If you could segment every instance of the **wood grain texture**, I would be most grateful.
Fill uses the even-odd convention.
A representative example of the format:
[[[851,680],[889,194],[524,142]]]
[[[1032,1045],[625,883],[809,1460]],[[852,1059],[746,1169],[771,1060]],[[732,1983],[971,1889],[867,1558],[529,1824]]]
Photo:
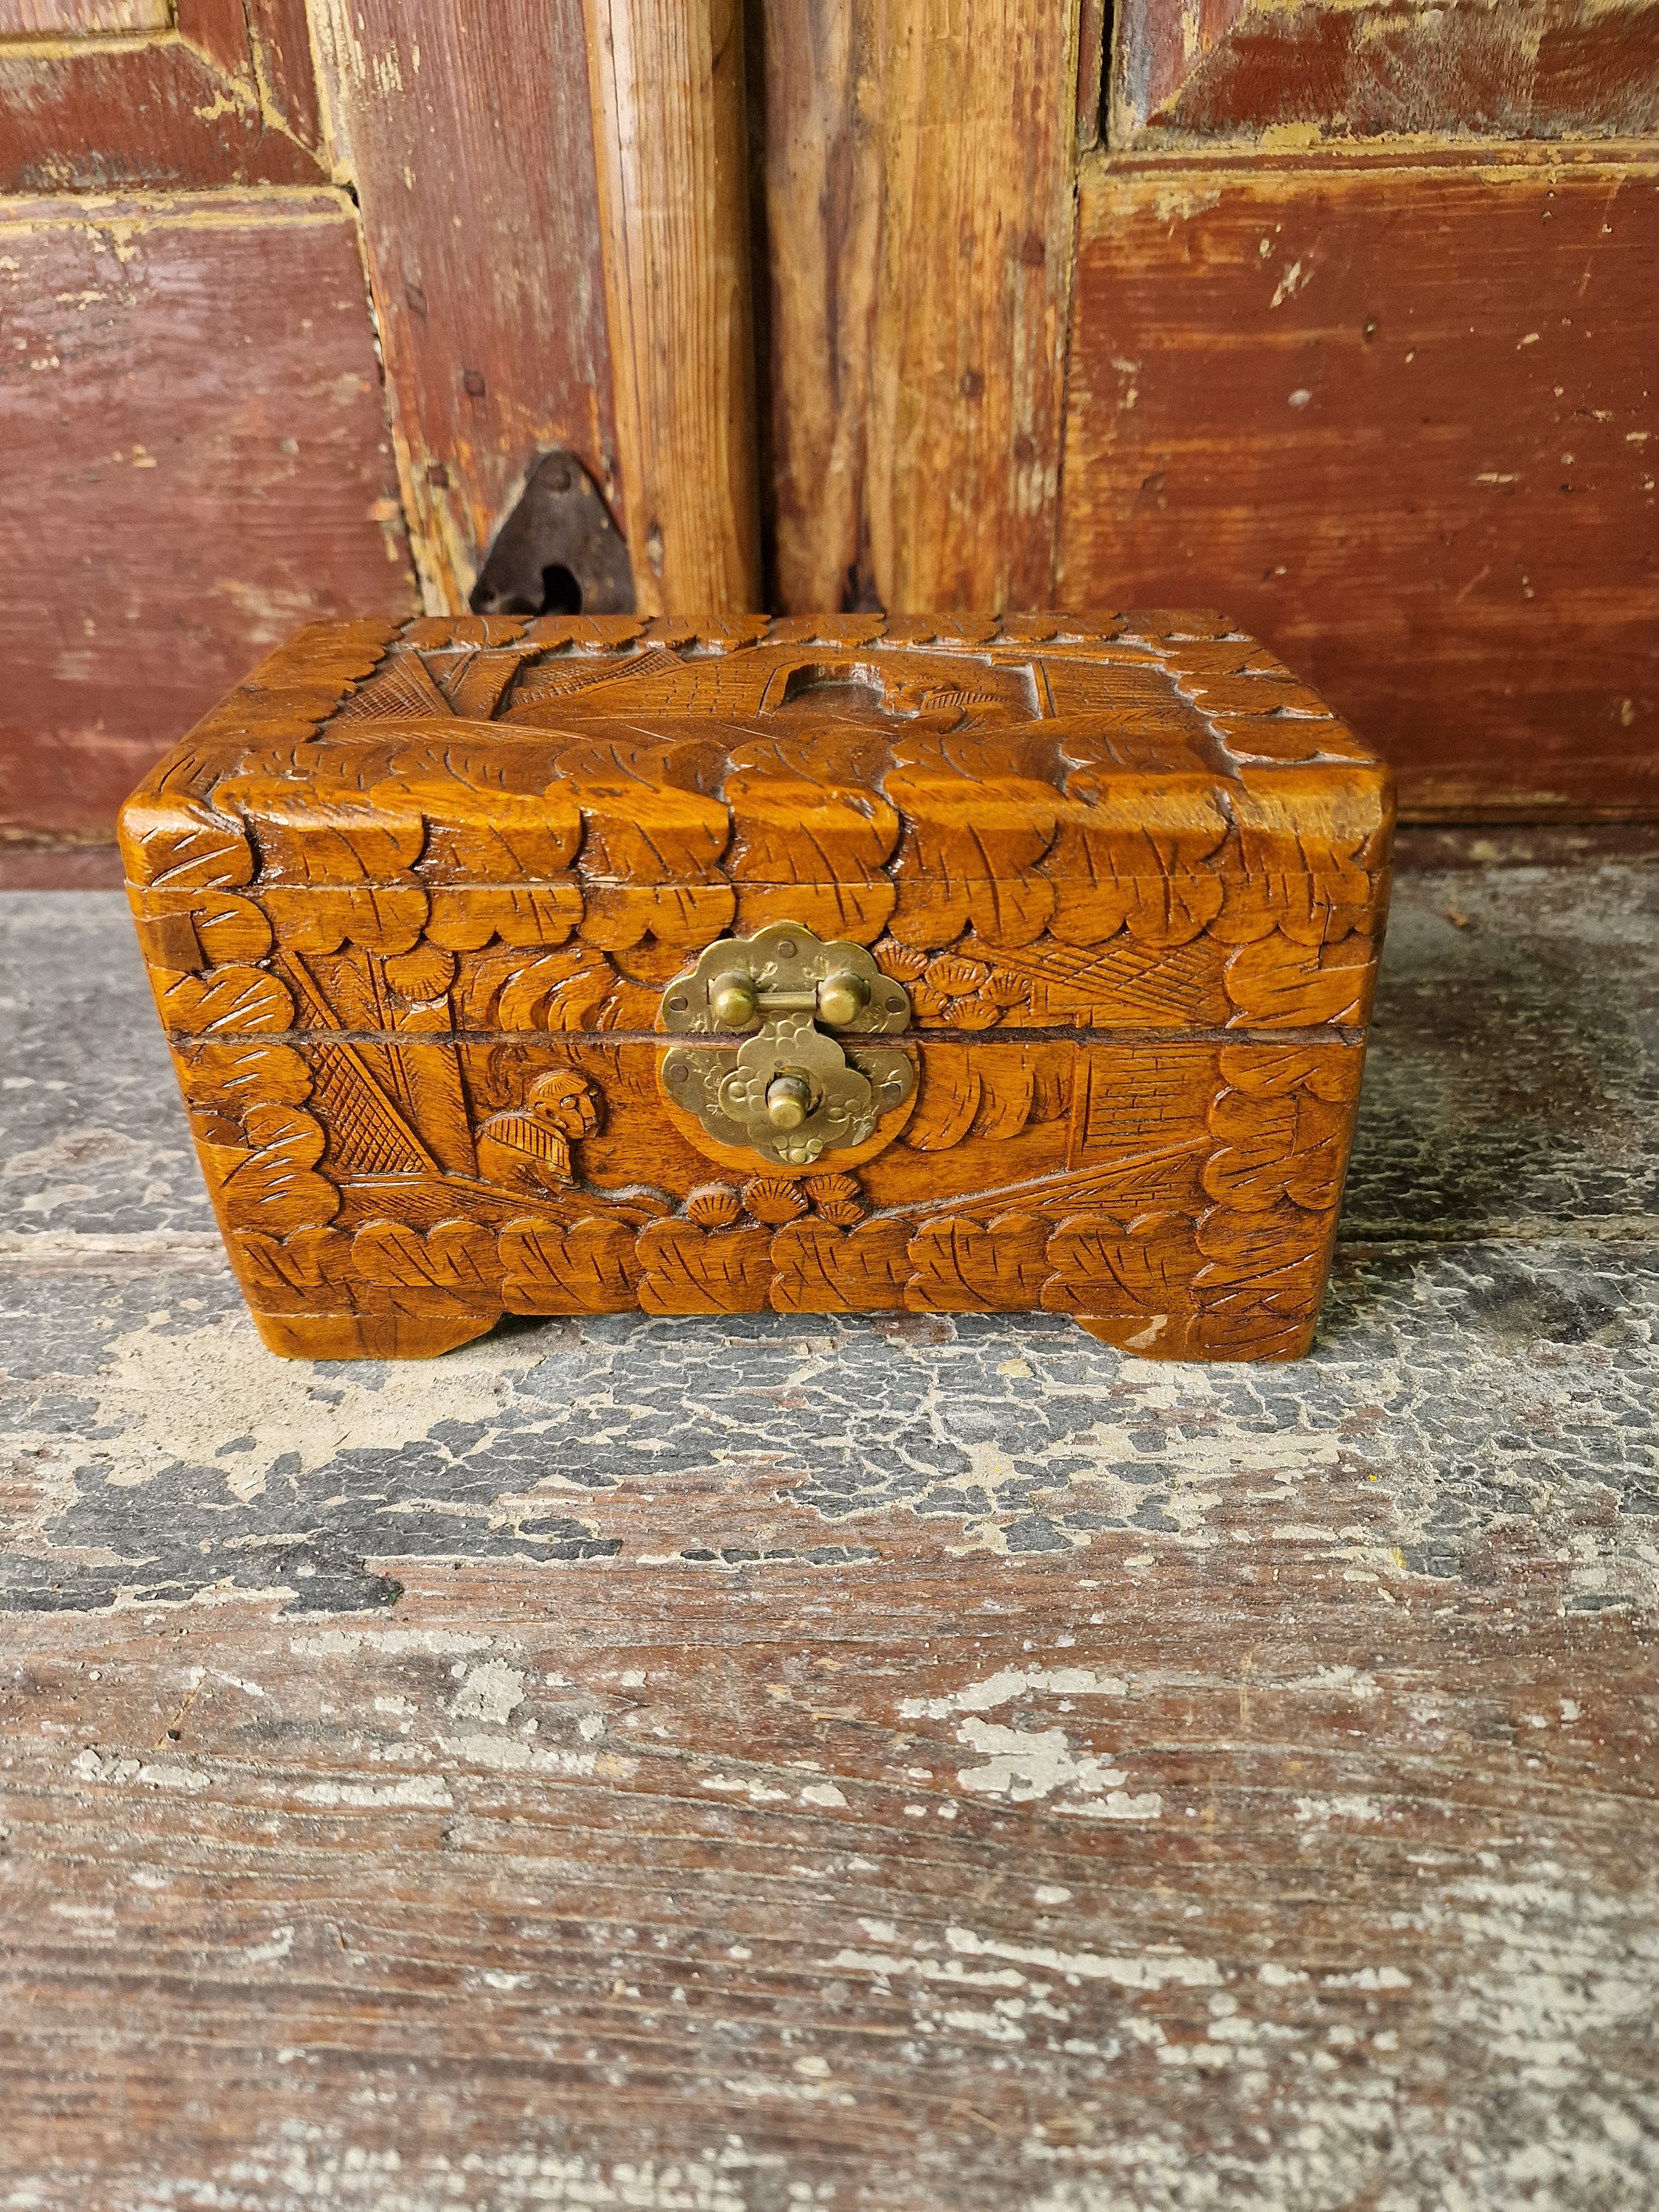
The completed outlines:
[[[750,611],[762,604],[742,0],[588,0],[588,46],[617,420],[623,447],[623,506],[640,609],[648,613],[713,614]]]
[[[1002,5],[817,5],[817,0],[769,0],[763,11],[764,216],[769,281],[776,605],[794,611],[882,607],[903,613],[1051,602],[1064,337],[1072,258],[1076,50],[1074,12]]]
[[[615,507],[620,483],[580,0],[512,0],[484,18],[439,0],[323,0],[313,13],[341,163],[356,186],[388,380],[405,501],[425,601],[431,611],[463,610],[486,550],[541,452],[560,447],[576,453]]]
[[[1659,170],[1647,160],[1574,153],[1277,163],[1214,161],[1086,167],[1071,359],[1060,575],[1067,596],[1226,597],[1246,623],[1294,660],[1395,766],[1407,815],[1443,819],[1638,815],[1659,811],[1659,643],[1650,617],[1659,560],[1655,521],[1650,276],[1659,250]]]
[[[1644,0],[1606,8],[1591,0],[1504,0],[1483,7],[1292,0],[1291,5],[1260,6],[1252,0],[1129,0],[1116,11],[1110,102],[1112,144],[1120,149],[1290,132],[1333,140],[1429,132],[1498,138],[1644,136],[1659,124],[1659,9]]]
[[[1386,775],[1289,672],[1218,618],[1170,616],[923,623],[489,618],[313,626],[263,665],[135,793],[122,816],[131,903],[211,1194],[267,1343],[295,1357],[422,1356],[462,1344],[506,1312],[988,1311],[1041,1306],[1157,1356],[1295,1357],[1311,1340],[1349,1148],[1386,890],[1391,805]],[[665,1058],[663,991],[708,945],[771,924],[854,936],[909,996],[899,1102],[781,1170],[688,1112]],[[740,1043],[685,1017],[717,1057]]]
[[[1644,2197],[1652,2182],[1650,2020],[1638,1971],[1653,1937],[1651,1651],[1625,1611],[1558,1620],[1565,1574],[1500,1538],[1465,1572],[1356,1569],[1331,1544],[1274,1527],[1290,1438],[1258,1434],[1255,1484],[1205,1552],[1167,1532],[1100,1530],[1081,1559],[949,1558],[925,1522],[877,1559],[766,1559],[761,1498],[744,1496],[750,1558],[581,1563],[577,1537],[542,1565],[406,1565],[395,1614],[272,1620],[266,1604],[19,1623],[8,1698],[14,1998],[3,2036],[14,2162],[44,2207],[156,2202],[155,2183],[279,2212],[311,2202],[433,2212],[459,2199],[518,2212],[611,2202],[664,2212],[763,2212],[790,2202],[913,2212],[1202,2204],[1168,2170],[1223,2162],[1265,2203],[1294,2203],[1312,2173],[1327,2203],[1453,2191],[1478,2212],[1504,2212],[1521,2161],[1572,2212]],[[1358,1485],[1333,1473],[1297,1484],[1308,1504],[1352,1511]]]
[[[110,834],[121,794],[257,656],[306,616],[381,605],[405,614],[414,602],[352,210],[332,195],[269,198],[215,193],[185,202],[15,202],[0,212],[0,293],[9,342],[0,356],[0,529],[17,552],[0,605],[6,827],[12,832]]]

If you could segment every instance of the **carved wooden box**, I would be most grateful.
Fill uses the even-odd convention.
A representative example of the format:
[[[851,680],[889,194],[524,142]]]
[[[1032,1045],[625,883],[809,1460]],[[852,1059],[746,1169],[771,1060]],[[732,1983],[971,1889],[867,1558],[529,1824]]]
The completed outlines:
[[[1270,653],[1213,616],[1164,615],[969,620],[470,618],[313,625],[269,659],[152,773],[125,807],[121,830],[137,927],[231,1259],[272,1349],[317,1357],[437,1353],[515,1314],[1054,1310],[1134,1352],[1185,1358],[1292,1358],[1311,1342],[1350,1146],[1387,891],[1392,803],[1389,772]]]

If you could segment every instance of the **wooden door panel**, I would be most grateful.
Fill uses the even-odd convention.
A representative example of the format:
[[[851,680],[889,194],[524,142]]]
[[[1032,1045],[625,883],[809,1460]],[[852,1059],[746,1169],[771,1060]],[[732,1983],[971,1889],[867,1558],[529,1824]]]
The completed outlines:
[[[0,192],[52,193],[246,184],[313,185],[326,183],[304,0],[178,0],[176,9],[152,0],[0,0],[0,38],[15,43],[0,44]]]
[[[1650,156],[1515,150],[1496,163],[1491,152],[1277,163],[1224,156],[1085,166],[1072,339],[1059,586],[1064,603],[1216,603],[1273,643],[1395,763],[1405,813],[1442,819],[1626,813],[1659,808],[1659,544],[1654,522],[1653,272],[1659,264],[1659,165]]]
[[[106,836],[117,802],[155,759],[270,646],[312,617],[416,607],[352,209],[341,196],[224,193],[163,203],[19,201],[0,210],[0,538],[14,553],[0,606],[0,664],[8,673],[0,713],[0,833]]]

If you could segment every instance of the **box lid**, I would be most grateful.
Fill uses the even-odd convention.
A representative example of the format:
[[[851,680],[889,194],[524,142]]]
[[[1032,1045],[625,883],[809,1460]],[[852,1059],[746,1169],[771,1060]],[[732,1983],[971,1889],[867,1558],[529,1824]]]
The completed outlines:
[[[134,904],[169,1023],[185,1031],[338,1022],[341,963],[362,970],[366,1022],[376,988],[406,1007],[442,1002],[459,1030],[653,1028],[663,984],[714,939],[784,920],[864,945],[908,990],[918,1025],[973,1032],[1060,1026],[1151,1030],[1348,1027],[1367,1018],[1386,890],[1393,794],[1388,769],[1266,649],[1214,615],[1163,614],[897,620],[872,617],[711,622],[474,617],[312,625],[270,658],[148,777],[125,809],[121,832]]]

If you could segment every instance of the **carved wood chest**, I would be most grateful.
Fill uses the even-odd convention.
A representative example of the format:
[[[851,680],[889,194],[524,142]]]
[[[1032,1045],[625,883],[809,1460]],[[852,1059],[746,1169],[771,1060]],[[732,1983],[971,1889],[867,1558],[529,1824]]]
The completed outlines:
[[[1056,1311],[1132,1352],[1175,1358],[1290,1358],[1311,1342],[1352,1138],[1387,890],[1392,801],[1389,771],[1273,655],[1214,616],[1167,614],[971,620],[470,618],[313,625],[270,658],[158,767],[125,805],[121,831],[137,925],[230,1256],[270,1348],[313,1357],[428,1355],[483,1334],[500,1315]]]

